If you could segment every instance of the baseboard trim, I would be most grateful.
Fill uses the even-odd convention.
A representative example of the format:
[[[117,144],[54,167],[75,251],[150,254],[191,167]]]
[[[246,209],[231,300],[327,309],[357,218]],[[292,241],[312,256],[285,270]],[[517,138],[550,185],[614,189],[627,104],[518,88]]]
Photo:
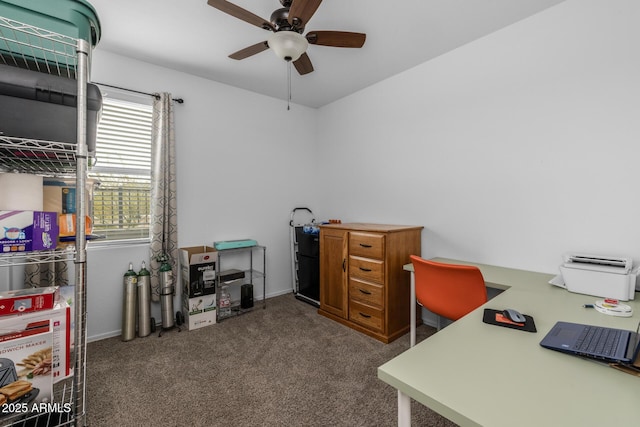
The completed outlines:
[[[121,335],[121,330],[117,330],[111,331],[95,335],[89,336],[87,338],[87,343],[92,342],[119,336]],[[290,290],[285,290],[267,294],[267,299],[287,294],[293,292]],[[160,331],[161,327],[161,323],[158,322],[156,325],[156,330]],[[259,302],[262,299],[258,299]]]

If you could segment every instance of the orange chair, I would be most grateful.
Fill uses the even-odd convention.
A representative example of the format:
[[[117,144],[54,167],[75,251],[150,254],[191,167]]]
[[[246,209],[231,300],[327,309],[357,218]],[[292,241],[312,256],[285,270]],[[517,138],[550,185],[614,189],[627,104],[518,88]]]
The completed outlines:
[[[487,302],[487,292],[483,276],[479,269],[474,266],[447,264],[423,259],[415,255],[410,255],[414,269],[415,279],[416,299],[419,304],[438,316],[438,331],[441,325],[441,317],[455,321]]]

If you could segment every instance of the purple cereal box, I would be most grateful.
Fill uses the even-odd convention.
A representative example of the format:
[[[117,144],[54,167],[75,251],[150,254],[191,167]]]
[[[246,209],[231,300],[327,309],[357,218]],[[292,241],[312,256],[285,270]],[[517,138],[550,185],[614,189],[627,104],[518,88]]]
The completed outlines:
[[[57,218],[57,213],[53,212],[31,211],[0,211],[0,250],[2,253],[31,251],[55,249],[57,244],[58,234],[59,232]]]

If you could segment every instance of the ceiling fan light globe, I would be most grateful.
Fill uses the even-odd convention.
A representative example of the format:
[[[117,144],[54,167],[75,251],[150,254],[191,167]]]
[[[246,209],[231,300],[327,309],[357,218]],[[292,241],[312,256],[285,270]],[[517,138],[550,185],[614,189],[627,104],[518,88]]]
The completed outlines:
[[[306,38],[297,32],[291,31],[280,31],[272,34],[267,41],[269,46],[279,58],[283,59],[286,61],[295,61],[299,59],[301,55],[305,52],[308,46],[308,42]]]

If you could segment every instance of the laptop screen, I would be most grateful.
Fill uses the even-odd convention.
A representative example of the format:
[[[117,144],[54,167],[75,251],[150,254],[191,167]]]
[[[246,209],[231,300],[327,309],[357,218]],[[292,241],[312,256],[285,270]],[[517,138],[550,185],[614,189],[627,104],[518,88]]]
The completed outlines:
[[[638,368],[640,368],[640,323],[639,321],[636,331],[635,335],[633,335],[633,345],[629,346],[629,347],[634,349],[634,351],[632,359],[632,365]]]

